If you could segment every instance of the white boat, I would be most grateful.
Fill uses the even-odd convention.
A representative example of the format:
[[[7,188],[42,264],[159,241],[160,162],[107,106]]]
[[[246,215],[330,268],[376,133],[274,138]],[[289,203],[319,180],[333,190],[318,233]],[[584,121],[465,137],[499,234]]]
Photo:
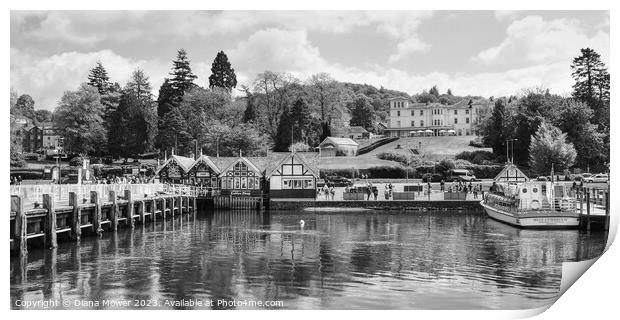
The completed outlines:
[[[481,204],[490,218],[518,227],[525,228],[573,228],[579,226],[580,216],[576,198],[570,196],[571,192],[567,186],[550,182],[528,181],[514,184],[505,183],[495,184],[495,191],[487,194]]]

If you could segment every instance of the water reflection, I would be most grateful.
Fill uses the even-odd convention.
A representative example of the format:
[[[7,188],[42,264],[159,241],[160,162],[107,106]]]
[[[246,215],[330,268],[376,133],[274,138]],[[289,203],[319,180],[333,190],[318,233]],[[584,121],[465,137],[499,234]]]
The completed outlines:
[[[289,212],[272,214],[233,211],[199,215],[188,215],[150,225],[104,233],[101,238],[83,237],[81,243],[63,243],[55,250],[30,250],[27,263],[14,256],[11,261],[11,289],[12,309],[18,300],[95,301],[129,299],[164,301],[168,299],[284,301],[284,309],[373,308],[455,309],[472,308],[531,308],[546,304],[558,295],[561,276],[561,262],[590,259],[599,255],[605,247],[606,233],[581,233],[575,230],[537,231],[516,229],[488,219],[479,213],[410,213],[316,214],[304,212]],[[115,306],[70,304],[69,308],[115,308]],[[216,305],[208,307],[215,309],[239,307]],[[158,306],[162,308],[189,308],[193,306]],[[298,223],[301,218],[306,222],[302,229]]]

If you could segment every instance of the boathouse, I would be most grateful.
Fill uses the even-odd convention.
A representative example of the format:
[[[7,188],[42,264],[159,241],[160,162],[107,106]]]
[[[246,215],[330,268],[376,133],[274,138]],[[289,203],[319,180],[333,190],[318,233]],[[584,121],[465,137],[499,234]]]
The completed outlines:
[[[308,160],[298,153],[290,153],[282,158],[277,164],[273,170],[266,175],[266,179],[268,179],[270,188],[269,192],[270,198],[284,198],[307,199],[314,199],[316,196],[316,182],[319,177],[319,174],[317,166],[310,165]]]
[[[194,159],[186,157],[176,155],[172,155],[156,173],[160,181],[166,183],[184,184],[189,182],[189,171],[190,167],[194,164]]]
[[[238,157],[221,171],[219,175],[221,192],[222,195],[245,196],[260,196],[264,170],[261,170],[249,160],[244,157]]]
[[[215,188],[219,188],[218,178],[221,172],[219,169],[211,159],[210,157],[204,155],[200,155],[200,157],[193,162],[188,171],[188,175],[191,183],[204,187]]]

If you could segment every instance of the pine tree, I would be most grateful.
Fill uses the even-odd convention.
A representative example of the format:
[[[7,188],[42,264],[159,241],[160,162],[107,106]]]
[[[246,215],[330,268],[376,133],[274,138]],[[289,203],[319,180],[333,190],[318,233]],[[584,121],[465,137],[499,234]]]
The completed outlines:
[[[453,96],[453,94],[451,90],[452,89],[448,89],[447,91],[447,95],[452,96]]]
[[[176,104],[180,102],[184,93],[194,86],[193,81],[198,77],[193,74],[190,66],[190,62],[187,56],[187,52],[183,49],[180,49],[177,54],[177,59],[173,61],[173,69],[170,74],[172,76],[169,82],[170,85],[174,91],[174,96],[173,100]]]
[[[222,51],[217,53],[217,54],[212,64],[212,69],[211,67],[212,74],[209,78],[209,88],[218,87],[225,88],[229,90],[236,87],[237,83],[236,76],[234,70],[229,62],[226,54]]]
[[[275,138],[274,151],[279,152],[284,152],[288,151],[292,141],[291,135],[294,123],[291,116],[288,106],[285,106],[284,110],[280,116],[280,120],[277,129],[277,133]]]
[[[250,96],[247,96],[247,104],[246,108],[244,112],[243,121],[244,123],[255,122],[257,117],[256,111],[254,105],[254,98],[252,95],[248,95]]]
[[[175,106],[174,101],[174,96],[175,92],[168,78],[165,78],[163,83],[160,87],[158,96],[157,101],[157,114],[159,118],[163,117],[167,113]]]
[[[609,104],[609,97],[610,79],[609,74],[599,54],[590,48],[585,48],[580,51],[582,55],[574,58],[571,66],[572,76],[575,80],[573,96],[577,99],[584,102],[593,109],[595,113],[595,117],[599,122],[610,115],[604,113],[605,106]]]
[[[88,76],[89,84],[92,86],[96,87],[100,95],[104,95],[108,90],[112,84],[110,83],[108,74],[106,69],[105,69],[99,60],[96,65],[90,72]]]
[[[291,120],[294,126],[293,133],[293,142],[297,142],[302,140],[308,136],[310,130],[310,126],[312,121],[312,117],[310,114],[310,110],[306,102],[303,98],[299,98],[293,103],[293,107],[291,109]]]
[[[165,150],[170,150],[171,148],[175,148],[175,154],[183,155],[184,154],[189,154],[193,148],[191,144],[192,138],[187,129],[187,123],[180,111],[179,108],[174,108],[158,120],[159,122],[158,141]]]
[[[326,121],[321,123],[321,131],[320,142],[321,142],[326,138],[331,136],[331,127],[329,123],[329,122]]]

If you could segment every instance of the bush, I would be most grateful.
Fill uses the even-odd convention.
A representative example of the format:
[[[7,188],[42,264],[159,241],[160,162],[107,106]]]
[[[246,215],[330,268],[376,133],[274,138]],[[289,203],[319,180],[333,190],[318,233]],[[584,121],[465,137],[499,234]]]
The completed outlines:
[[[377,158],[384,160],[393,161],[398,162],[406,166],[410,164],[410,159],[406,155],[398,153],[382,152],[384,153],[377,154]]]
[[[473,140],[472,139],[469,143],[470,146],[478,148],[483,148],[487,147],[483,142],[482,138],[480,137],[478,137]]]
[[[69,164],[71,166],[77,167],[81,167],[83,162],[83,158],[79,156],[78,156],[70,159]]]
[[[478,150],[480,151],[472,151],[474,152],[465,151],[460,153],[455,156],[455,159],[459,159],[466,160],[472,163],[477,164],[485,164],[482,162],[492,162],[496,161],[496,158],[494,154],[490,152],[486,151]]]
[[[472,163],[466,160],[460,159],[454,160],[455,168],[460,169],[466,168],[472,166]]]
[[[415,178],[419,177],[415,169],[406,169],[398,167],[382,166],[374,167],[366,169],[324,169],[320,170],[320,174],[321,178],[325,178],[327,176],[339,176],[347,178],[359,178],[362,174],[368,175],[370,179],[391,178],[406,178],[408,173],[410,178]]]
[[[303,142],[298,142],[289,146],[289,151],[294,152],[292,151],[301,152],[306,152],[310,150],[310,146],[307,144]]]

